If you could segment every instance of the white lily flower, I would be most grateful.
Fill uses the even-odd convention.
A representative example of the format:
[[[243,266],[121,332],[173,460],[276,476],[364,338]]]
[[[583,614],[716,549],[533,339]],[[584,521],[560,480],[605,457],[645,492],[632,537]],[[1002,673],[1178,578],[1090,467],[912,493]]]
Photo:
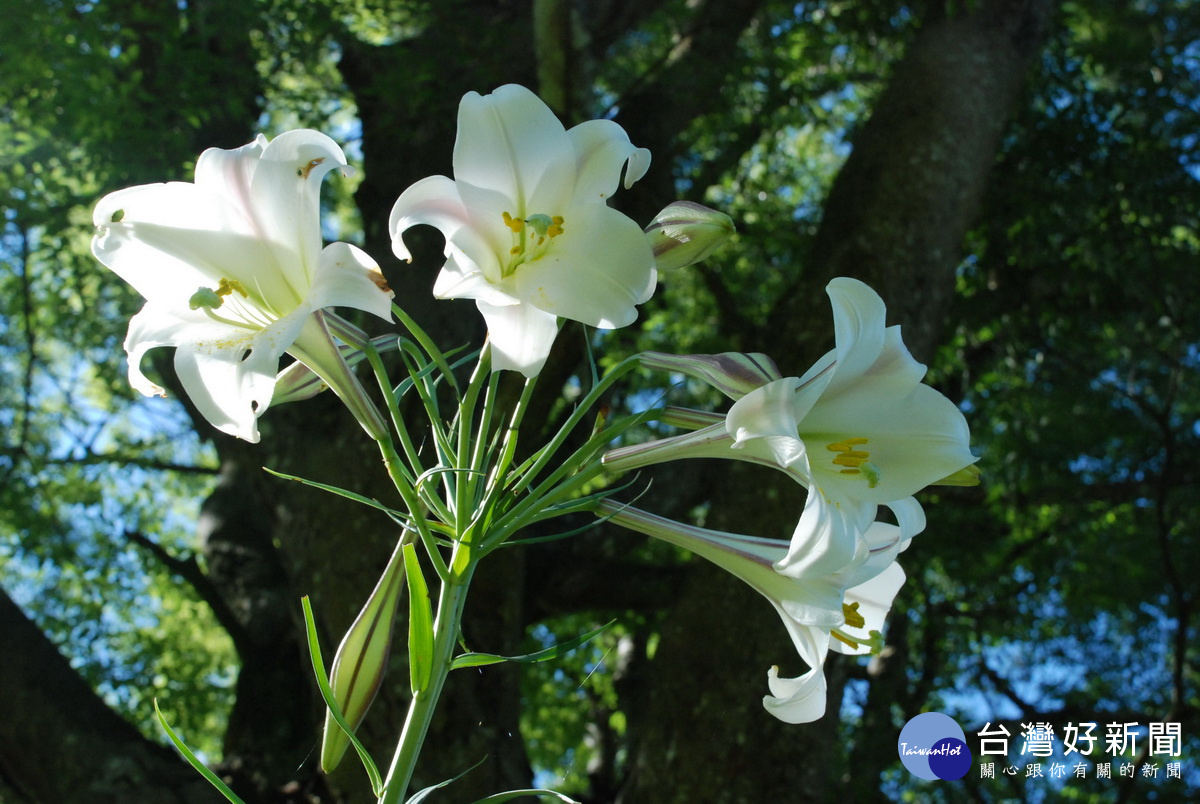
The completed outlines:
[[[764,698],[764,706],[776,717],[790,723],[810,722],[823,716],[826,707],[823,665],[829,648],[852,654],[878,651],[882,645],[880,631],[895,594],[904,582],[904,572],[895,562],[897,554],[909,546],[897,526],[875,522],[866,529],[863,540],[864,549],[854,560],[823,577],[797,578],[779,573],[774,567],[788,551],[787,545],[777,540],[728,533],[690,526],[608,500],[597,505],[596,514],[614,523],[682,547],[722,567],[761,593],[775,607],[799,654],[810,670],[797,678],[781,678],[773,666],[767,675],[771,695]]]
[[[453,155],[454,179],[439,175],[423,179],[402,192],[389,217],[394,250],[401,259],[412,259],[401,234],[413,225],[428,224],[440,229],[446,239],[446,260],[433,289],[438,298],[473,298],[488,324],[493,369],[514,369],[531,378],[541,371],[557,332],[559,316],[603,328],[623,327],[636,320],[636,305],[649,299],[656,285],[655,256],[640,226],[605,203],[616,190],[624,166],[626,188],[643,175],[649,164],[649,151],[634,147],[622,128],[610,120],[592,120],[566,130],[550,109],[527,88],[508,84],[485,96],[469,92],[460,103],[457,136]]]
[[[758,461],[767,456],[810,488],[809,529],[848,546],[874,517],[878,504],[888,505],[895,514],[906,539],[924,528],[924,515],[912,494],[959,472],[977,461],[969,449],[969,431],[963,414],[948,398],[921,382],[926,370],[904,347],[898,326],[885,327],[885,306],[878,294],[857,279],[835,278],[826,289],[834,308],[835,348],[801,377],[773,381],[737,400],[729,411],[725,423],[735,451],[749,450]],[[777,565],[781,572],[803,573],[808,566],[807,545],[793,541],[793,550]]]
[[[924,487],[949,480],[960,486],[977,483],[977,474],[967,470],[977,460],[969,451],[969,433],[964,416],[950,400],[921,382],[926,370],[904,348],[898,326],[884,328],[885,304],[872,289],[855,279],[837,278],[826,289],[833,303],[836,346],[803,376],[771,380],[739,394],[724,420],[681,436],[612,450],[603,457],[605,465],[619,472],[668,460],[699,457],[731,458],[781,468],[810,491],[789,552],[775,567],[795,577],[820,577],[851,561],[861,550],[860,537],[876,518],[878,505],[890,507],[906,540],[925,529],[924,513],[912,494]],[[705,379],[703,372],[686,367],[695,357],[657,362]]]
[[[140,363],[145,352],[157,346],[175,346],[175,369],[191,400],[215,428],[253,442],[258,442],[257,419],[271,403],[280,359],[285,350],[310,367],[344,399],[358,388],[348,388],[350,375],[319,311],[334,306],[352,307],[390,320],[391,294],[376,263],[359,248],[342,242],[322,248],[319,220],[319,186],[324,175],[336,167],[348,172],[343,152],[329,137],[309,129],[286,132],[268,143],[264,136],[236,150],[208,149],[197,159],[194,183],[177,182],[136,186],[106,195],[94,210],[93,254],[146,298],[146,305],[131,321],[125,344],[131,385],[145,395],[163,395],[165,391],[142,373]],[[379,413],[350,398],[350,407],[369,430]]]

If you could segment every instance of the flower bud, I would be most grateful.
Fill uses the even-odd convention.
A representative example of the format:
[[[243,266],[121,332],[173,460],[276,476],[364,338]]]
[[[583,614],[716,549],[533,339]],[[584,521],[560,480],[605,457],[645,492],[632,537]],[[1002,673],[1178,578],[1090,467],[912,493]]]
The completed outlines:
[[[272,404],[277,406],[281,404],[300,401],[311,398],[328,389],[328,385],[313,371],[306,365],[299,361],[295,361],[277,374],[275,390],[272,400]]]
[[[672,203],[662,210],[645,229],[659,270],[667,270],[687,266],[703,260],[728,239],[736,231],[732,219],[725,214],[696,203],[682,200]]]
[[[393,627],[396,617],[397,605],[405,578],[402,548],[398,545],[382,575],[363,608],[341,642],[334,659],[330,675],[330,685],[345,720],[354,730],[361,723],[381,684],[387,664]],[[332,772],[339,764],[349,744],[348,737],[327,710],[321,752],[321,768],[326,773]]]
[[[678,372],[704,381],[735,401],[768,383],[781,379],[778,368],[771,358],[761,353],[742,353],[728,352],[715,355],[694,354],[690,355],[675,355],[657,352],[646,352],[641,355],[640,362],[646,368]]]

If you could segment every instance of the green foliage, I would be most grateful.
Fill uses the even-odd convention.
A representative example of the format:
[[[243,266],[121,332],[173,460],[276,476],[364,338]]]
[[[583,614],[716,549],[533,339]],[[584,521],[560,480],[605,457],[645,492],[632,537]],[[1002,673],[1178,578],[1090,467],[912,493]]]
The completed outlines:
[[[521,729],[532,764],[539,772],[549,777],[545,784],[569,795],[586,793],[589,787],[588,776],[589,766],[602,752],[614,750],[625,735],[625,716],[620,707],[617,686],[621,669],[627,659],[623,653],[636,649],[634,632],[618,623],[577,649],[550,662],[525,664],[522,678],[523,698]],[[569,615],[535,627],[529,636],[530,644],[548,647],[565,635],[595,631],[595,620],[585,615]]]

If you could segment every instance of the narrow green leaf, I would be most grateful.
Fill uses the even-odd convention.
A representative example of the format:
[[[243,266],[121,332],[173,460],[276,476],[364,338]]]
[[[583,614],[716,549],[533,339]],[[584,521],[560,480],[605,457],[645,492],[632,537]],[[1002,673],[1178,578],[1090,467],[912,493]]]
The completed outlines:
[[[395,518],[407,518],[407,513],[390,508],[375,500],[348,490],[277,471],[264,467],[265,471],[275,476],[329,492],[363,504],[384,512]]]
[[[451,665],[452,670],[490,665],[507,661],[522,663],[536,663],[557,658],[579,647],[599,635],[616,623],[615,619],[600,627],[580,636],[533,653],[515,656],[503,656],[492,654],[472,652],[460,655],[454,659]]]
[[[153,702],[156,716],[161,726],[182,756],[215,788],[229,801],[235,804],[245,804],[218,776],[200,761],[172,729],[161,712],[155,698]]]
[[[369,777],[375,796],[380,797],[383,791],[382,778],[375,763],[367,750],[356,736],[340,710],[329,682],[321,654],[315,621],[308,596],[303,596],[301,599],[311,660],[319,690],[334,720],[346,733],[359,756]]]
[[[432,610],[427,587],[413,544],[404,544],[404,558],[409,590],[409,648],[411,693],[415,696],[428,687],[432,672],[433,648],[434,640]]]
[[[475,804],[483,804],[486,802],[495,803],[508,801],[523,796],[550,797],[555,798],[567,804],[580,804],[576,800],[555,791],[543,789],[525,789],[504,792],[495,794],[476,801]]]
[[[427,787],[416,793],[406,801],[406,804],[419,804],[427,798],[432,792],[445,787],[460,779],[468,773],[478,767],[486,760],[486,756],[481,760],[457,775],[451,778]]]

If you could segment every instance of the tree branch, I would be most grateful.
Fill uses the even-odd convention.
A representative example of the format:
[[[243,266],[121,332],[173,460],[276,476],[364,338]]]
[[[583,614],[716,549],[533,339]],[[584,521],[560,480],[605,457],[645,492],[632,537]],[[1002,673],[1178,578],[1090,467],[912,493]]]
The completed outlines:
[[[211,609],[218,622],[229,635],[241,653],[245,647],[246,635],[238,617],[226,603],[221,592],[209,577],[205,575],[194,555],[182,559],[174,556],[161,545],[139,532],[127,531],[123,534],[130,541],[146,550],[171,573],[178,576],[188,583]]]
[[[87,802],[91,804],[199,804],[213,801],[212,788],[168,749],[143,737],[133,726],[107,707],[35,624],[0,589],[0,631],[5,637],[5,660],[0,662],[0,694],[5,701],[5,715],[0,720],[0,779],[35,802]]]

